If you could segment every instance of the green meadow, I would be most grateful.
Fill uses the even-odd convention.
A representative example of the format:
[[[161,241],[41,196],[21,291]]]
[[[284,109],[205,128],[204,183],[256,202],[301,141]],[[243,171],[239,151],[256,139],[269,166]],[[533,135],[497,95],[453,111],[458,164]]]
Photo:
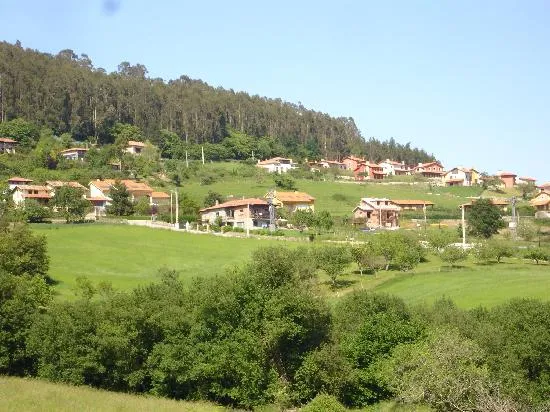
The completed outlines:
[[[186,412],[199,412],[222,411],[227,409],[205,402],[185,402],[147,396],[140,396],[99,390],[83,386],[78,387],[48,382],[35,379],[28,379],[0,376],[0,411],[18,411],[41,412],[57,411],[61,412],[68,411],[114,411],[121,412],[148,411],[169,412],[173,411]]]
[[[178,270],[183,281],[190,281],[196,277],[222,275],[227,268],[244,263],[256,248],[266,245],[283,244],[292,248],[298,243],[272,239],[227,238],[218,236],[181,233],[164,230],[122,225],[91,224],[87,225],[34,225],[34,231],[47,236],[50,259],[50,275],[56,283],[55,287],[61,298],[70,299],[73,295],[77,277],[86,276],[95,284],[104,281],[111,282],[116,289],[127,290],[157,280],[158,269],[165,267]],[[446,266],[437,257],[429,255],[427,262],[421,264],[411,272],[382,271],[375,275],[359,275],[354,264],[340,277],[339,288],[333,289],[325,274],[319,273],[318,291],[334,300],[355,289],[360,288],[397,295],[412,304],[430,303],[442,297],[452,298],[460,307],[469,308],[481,305],[491,307],[514,297],[529,297],[550,300],[550,265],[539,265],[519,259],[506,259],[503,263],[490,265],[478,265],[470,259],[460,267],[452,269]]]

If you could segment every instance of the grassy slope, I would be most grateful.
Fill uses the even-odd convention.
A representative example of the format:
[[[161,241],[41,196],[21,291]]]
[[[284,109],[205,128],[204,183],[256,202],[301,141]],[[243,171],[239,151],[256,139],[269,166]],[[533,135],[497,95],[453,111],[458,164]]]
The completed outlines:
[[[243,263],[258,246],[282,243],[278,240],[238,239],[180,233],[137,227],[106,225],[58,225],[43,226],[34,226],[36,231],[47,235],[51,264],[50,275],[60,283],[55,287],[65,299],[72,296],[71,288],[77,276],[88,276],[92,282],[109,281],[118,289],[129,289],[155,280],[157,269],[163,266],[180,270],[182,279],[189,280],[198,276],[212,276],[223,273],[225,267]],[[480,305],[492,306],[514,297],[534,297],[550,301],[550,266],[533,264],[513,259],[497,265],[478,265],[471,261],[466,262],[463,268],[447,269],[437,257],[430,256],[428,261],[409,273],[383,271],[376,275],[359,276],[352,265],[341,279],[341,287],[335,291],[330,288],[327,277],[321,274],[319,287],[322,293],[336,299],[356,288],[362,288],[399,295],[410,303],[429,303],[443,296],[451,297],[461,307],[468,308]],[[292,241],[284,245],[296,245]]]
[[[7,377],[0,377],[0,410],[7,411],[114,411],[122,412],[127,411],[193,411],[200,412],[221,411],[226,409],[204,402],[182,402],[158,398],[123,394],[98,390],[86,387],[76,387],[46,382],[38,380]]]
[[[165,230],[126,226],[90,224],[92,225],[34,225],[34,230],[47,236],[50,259],[50,275],[57,283],[56,290],[66,297],[71,296],[76,277],[87,276],[95,284],[101,281],[110,281],[116,289],[130,289],[138,285],[154,281],[158,268],[165,267],[181,271],[183,279],[189,280],[195,277],[221,275],[226,267],[242,263],[248,259],[252,251],[261,245],[272,244],[279,241],[273,240],[265,240],[222,238],[210,235],[194,235],[173,232]]]

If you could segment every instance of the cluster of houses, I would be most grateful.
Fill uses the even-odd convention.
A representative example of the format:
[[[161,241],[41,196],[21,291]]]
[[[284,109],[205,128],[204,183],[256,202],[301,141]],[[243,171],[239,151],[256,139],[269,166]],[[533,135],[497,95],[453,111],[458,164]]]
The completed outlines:
[[[93,207],[95,216],[104,216],[106,213],[106,207],[111,204],[112,200],[110,195],[116,188],[114,179],[97,180],[90,182],[88,188],[75,181],[47,181],[43,184],[39,185],[33,184],[33,180],[20,177],[12,177],[8,179],[8,185],[15,205],[20,206],[24,205],[25,200],[32,199],[44,206],[48,206],[50,202],[54,197],[58,189],[65,186],[81,189],[83,197],[90,202]],[[170,201],[170,195],[164,192],[155,191],[146,183],[128,179],[118,181],[126,187],[132,201],[136,202],[142,198],[146,199],[151,207],[158,207],[168,205]]]

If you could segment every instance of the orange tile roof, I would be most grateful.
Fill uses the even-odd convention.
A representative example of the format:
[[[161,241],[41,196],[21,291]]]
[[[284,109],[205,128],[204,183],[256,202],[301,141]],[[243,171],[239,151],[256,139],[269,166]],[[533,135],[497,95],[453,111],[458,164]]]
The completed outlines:
[[[40,191],[49,192],[49,190],[46,186],[40,185],[20,185],[22,186],[18,186],[18,188],[25,191],[32,190]]]
[[[315,198],[308,194],[303,192],[281,192],[277,191],[275,194],[275,198],[280,201],[284,203],[303,202],[314,202]]]
[[[249,205],[253,206],[254,205],[269,205],[265,200],[257,198],[246,198],[244,199],[238,199],[232,200],[205,208],[201,209],[200,212],[219,209],[247,206]]]
[[[507,171],[504,171],[497,173],[497,176],[518,176],[515,173]]]
[[[128,146],[133,147],[142,147],[142,148],[146,146],[145,143],[138,141],[134,141],[130,140],[129,142],[128,140]]]
[[[12,177],[8,179],[8,182],[31,182],[34,180],[25,178],[19,177]]]
[[[521,177],[518,179],[525,181],[534,181],[532,182],[536,181],[536,179],[531,177]]]
[[[135,192],[140,191],[149,192],[153,193],[153,190],[148,184],[127,179],[120,180],[120,182],[125,185],[129,192]],[[90,182],[90,184],[93,184],[98,188],[103,191],[108,191],[116,183],[116,179],[107,179],[103,180],[98,180]]]
[[[292,159],[288,158],[278,157],[273,157],[275,158],[268,159],[261,161],[258,162],[259,165],[265,165],[279,163],[282,161],[287,161],[292,162]]]
[[[55,188],[66,186],[77,188],[85,189],[85,187],[78,182],[74,181],[46,181],[46,184]]]
[[[0,138],[0,142],[7,143],[18,143],[18,142],[9,138],[2,138],[4,137]]]
[[[536,200],[533,200],[529,203],[534,206],[543,206],[549,204],[550,204],[550,198],[546,199]]]
[[[430,201],[424,200],[393,200],[392,198],[392,202],[398,205],[434,205],[434,203]]]
[[[169,198],[170,196],[170,195],[164,192],[155,191],[151,193],[151,197],[154,198]]]

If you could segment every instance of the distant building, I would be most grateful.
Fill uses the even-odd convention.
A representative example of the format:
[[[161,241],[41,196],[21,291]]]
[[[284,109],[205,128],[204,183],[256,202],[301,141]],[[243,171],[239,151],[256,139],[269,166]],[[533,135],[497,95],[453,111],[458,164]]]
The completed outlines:
[[[69,148],[71,149],[66,149],[60,152],[60,155],[64,158],[68,160],[84,160],[85,157],[89,149],[85,148]]]
[[[490,199],[491,203],[496,206],[503,211],[507,211],[510,204],[508,200],[501,198],[492,198],[494,199]],[[460,207],[464,207],[466,209],[470,208],[475,202],[477,200],[474,200],[467,203],[460,205]]]
[[[382,167],[383,174],[386,176],[392,176],[407,175],[411,173],[409,168],[405,164],[404,162],[399,162],[387,159],[379,163],[379,166]]]
[[[400,200],[392,199],[392,202],[398,206],[405,210],[422,210],[423,208],[427,208],[429,207],[433,209],[434,205],[434,203],[430,201],[424,200]]]
[[[22,205],[28,199],[32,199],[43,205],[47,205],[52,196],[48,187],[40,185],[35,185],[25,184],[27,185],[16,186],[12,196],[13,196],[13,200],[16,205]]]
[[[388,198],[362,198],[359,204],[353,211],[353,220],[355,225],[363,225],[369,228],[399,228],[399,212],[401,208]]]
[[[525,177],[520,177],[516,178],[516,184],[519,184],[536,185],[536,179],[531,177],[523,176]]]
[[[530,202],[531,206],[536,207],[536,212],[535,217],[540,218],[550,218],[550,190],[548,191],[543,190],[534,197]]]
[[[419,163],[415,166],[413,171],[415,174],[419,174],[427,178],[436,179],[441,179],[444,174],[443,165],[438,161],[432,161],[434,162],[423,163]]]
[[[474,168],[456,167],[446,172],[443,176],[443,180],[446,186],[472,186],[480,184],[480,174]]]
[[[8,138],[0,137],[0,153],[11,153],[9,154],[15,153],[15,148],[18,143],[17,141]]]
[[[504,188],[513,188],[516,184],[516,174],[512,172],[506,171],[498,171],[496,175],[503,183]]]
[[[298,210],[309,210],[314,211],[315,198],[307,193],[295,191],[293,192],[286,192],[276,191],[271,194],[270,193],[266,194],[265,198],[272,196],[273,203],[275,207],[283,207],[292,213]]]
[[[137,155],[141,154],[146,145],[143,142],[135,141],[130,140],[128,143],[126,149],[125,147],[125,152],[135,155]]]
[[[353,172],[356,180],[363,180],[367,179],[372,180],[380,180],[384,178],[383,168],[377,164],[369,161],[360,162]]]
[[[20,177],[12,177],[7,180],[9,189],[13,190],[18,186],[28,185],[32,183],[33,181],[32,179],[28,179]]]
[[[265,200],[256,198],[247,198],[243,199],[233,200],[222,203],[218,203],[212,206],[200,210],[201,222],[205,224],[214,224],[218,221],[225,225],[247,229],[261,228],[269,226],[269,205]]]
[[[274,158],[268,159],[262,161],[258,160],[258,162],[256,166],[262,168],[266,170],[270,173],[285,173],[292,169],[296,167],[291,158],[275,157]]]
[[[354,156],[349,155],[343,159],[342,158],[342,163],[345,165],[347,170],[349,170],[353,171],[357,168],[360,163],[363,163],[367,160]]]

